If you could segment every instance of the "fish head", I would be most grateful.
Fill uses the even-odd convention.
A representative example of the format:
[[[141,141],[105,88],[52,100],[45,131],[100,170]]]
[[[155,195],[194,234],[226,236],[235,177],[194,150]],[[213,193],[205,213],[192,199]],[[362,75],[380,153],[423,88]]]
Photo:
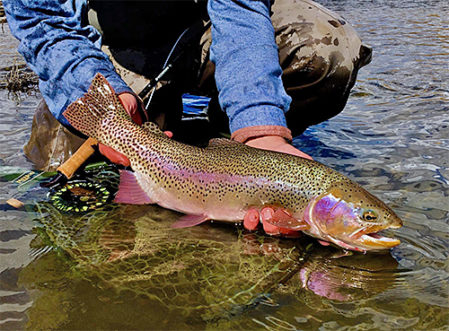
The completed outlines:
[[[355,183],[349,181],[335,183],[324,193],[318,196],[311,201],[305,211],[304,218],[310,226],[308,233],[315,237],[335,244],[346,249],[365,252],[367,251],[388,249],[400,244],[400,240],[382,236],[377,232],[387,229],[402,227],[402,221],[387,205]]]

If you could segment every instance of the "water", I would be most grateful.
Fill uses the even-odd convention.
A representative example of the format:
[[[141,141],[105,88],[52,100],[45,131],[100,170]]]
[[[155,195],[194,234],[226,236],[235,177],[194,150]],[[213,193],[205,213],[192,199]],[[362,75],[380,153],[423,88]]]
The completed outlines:
[[[9,210],[0,212],[0,328],[5,329],[137,329],[160,328],[183,329],[207,328],[268,329],[426,329],[448,329],[449,295],[448,253],[449,187],[449,101],[449,5],[444,1],[321,1],[325,6],[338,12],[354,25],[364,41],[374,47],[373,63],[362,69],[344,113],[326,122],[311,128],[295,140],[295,144],[315,158],[356,180],[393,207],[404,221],[404,227],[395,232],[403,243],[388,254],[344,256],[340,250],[322,247],[312,240],[280,240],[242,232],[237,228],[215,224],[184,230],[171,230],[169,226],[179,215],[156,207],[111,207],[79,217],[65,217],[43,202],[33,221],[30,213]],[[19,96],[21,100],[0,89],[0,168],[4,172],[12,166],[31,169],[20,151],[28,136],[31,118],[40,96]],[[12,64],[16,46],[5,26],[5,32],[0,33],[0,68]],[[2,202],[13,193],[12,185],[1,182],[0,198]]]

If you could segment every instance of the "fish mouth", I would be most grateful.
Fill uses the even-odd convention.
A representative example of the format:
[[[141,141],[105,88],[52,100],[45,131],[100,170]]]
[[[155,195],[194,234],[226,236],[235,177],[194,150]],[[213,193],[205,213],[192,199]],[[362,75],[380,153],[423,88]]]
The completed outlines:
[[[373,250],[378,249],[388,249],[397,246],[401,243],[399,239],[387,237],[378,232],[374,232],[372,233],[367,233],[363,234],[359,237],[357,241],[361,243],[363,247]]]
[[[400,228],[402,225],[402,221],[398,218],[398,222],[393,223],[386,226],[379,225],[375,225],[364,229],[355,236],[350,236],[352,240],[357,244],[366,249],[372,250],[381,249],[388,249],[399,245],[401,242],[399,239],[386,236],[382,233],[383,230]]]
[[[360,231],[354,235],[349,236],[349,238],[343,239],[344,241],[337,240],[339,244],[345,248],[357,251],[361,251],[364,252],[369,251],[384,250],[392,248],[399,245],[402,242],[398,239],[385,236],[382,232],[383,230],[400,227],[392,226],[382,228],[376,227],[372,229],[365,229],[365,231]],[[332,242],[337,243],[336,240]]]
[[[383,235],[380,231],[392,228],[390,227],[378,230],[369,232],[365,231],[359,231],[354,235],[347,237],[343,237],[338,238],[331,235],[319,236],[315,236],[332,243],[341,248],[349,250],[361,252],[386,250],[397,246],[402,242],[398,239],[389,237]]]
[[[388,229],[397,228],[401,226],[391,226],[383,227],[379,226],[375,226],[370,229],[364,228],[360,229],[348,236],[341,237],[329,235],[324,239],[342,248],[349,250],[362,252],[386,250],[394,247],[399,245],[401,242],[399,239],[388,237],[383,234],[382,231]]]

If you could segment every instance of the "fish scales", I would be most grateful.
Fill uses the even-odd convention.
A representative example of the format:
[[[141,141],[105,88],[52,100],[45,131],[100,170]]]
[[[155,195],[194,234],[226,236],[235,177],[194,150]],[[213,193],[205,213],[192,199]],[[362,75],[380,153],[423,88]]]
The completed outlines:
[[[342,176],[316,162],[298,158],[285,154],[253,149],[241,144],[231,144],[231,146],[217,146],[206,148],[199,148],[179,143],[157,133],[147,134],[145,130],[133,128],[132,134],[119,136],[111,135],[108,144],[129,157],[133,170],[152,179],[151,185],[157,186],[173,195],[180,200],[190,199],[193,204],[201,205],[207,213],[208,204],[213,204],[209,208],[214,208],[218,204],[227,205],[237,202],[241,205],[242,212],[252,205],[271,204],[279,205],[291,210],[294,214],[303,211],[311,197],[321,194],[334,180],[343,180]],[[131,143],[141,146],[141,150],[136,150]],[[143,158],[148,162],[139,162]],[[235,220],[242,220],[239,215]],[[272,158],[275,153],[277,158]],[[151,146],[150,150],[145,146]]]
[[[213,139],[209,147],[201,148],[184,144],[169,138],[153,123],[146,123],[141,127],[131,121],[118,98],[104,77],[97,75],[86,95],[69,106],[64,115],[75,128],[122,153],[127,156],[140,186],[152,202],[171,209],[190,214],[204,215],[206,219],[215,219],[227,221],[241,221],[250,207],[279,206],[286,210],[297,220],[306,220],[312,227],[310,234],[321,239],[324,235],[322,224],[314,224],[314,218],[327,218],[322,221],[328,228],[331,224],[339,231],[348,231],[346,215],[335,214],[337,218],[342,218],[341,222],[334,222],[334,219],[326,219],[334,212],[343,210],[352,217],[351,224],[360,223],[360,213],[368,210],[380,215],[383,222],[366,222],[358,227],[353,233],[384,228],[388,222],[396,225],[401,222],[394,213],[381,201],[367,192],[360,186],[343,175],[318,162],[282,153],[257,149],[225,139]],[[341,246],[338,240],[327,239]],[[320,210],[314,207],[319,204]]]
[[[116,105],[122,111],[111,114],[103,120],[103,126],[108,128],[96,137],[99,141],[126,155],[135,171],[152,179],[152,185],[156,185],[175,196],[180,200],[188,197],[193,203],[207,208],[208,203],[229,203],[237,199],[239,203],[243,203],[242,212],[252,205],[269,204],[279,205],[291,210],[294,214],[303,210],[311,197],[321,194],[332,182],[346,180],[343,176],[317,162],[280,153],[256,149],[237,143],[222,143],[206,148],[201,148],[180,143],[169,138],[153,124],[147,124],[143,129],[130,121],[120,103]]]

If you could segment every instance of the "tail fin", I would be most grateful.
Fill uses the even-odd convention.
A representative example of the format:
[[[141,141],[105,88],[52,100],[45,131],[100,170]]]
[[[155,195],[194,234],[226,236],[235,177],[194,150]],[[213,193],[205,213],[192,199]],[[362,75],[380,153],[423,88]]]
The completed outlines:
[[[63,114],[73,127],[89,137],[97,138],[97,132],[101,124],[103,117],[108,113],[114,112],[126,114],[126,113],[118,97],[106,79],[102,74],[97,73],[92,82],[87,93],[84,96],[70,104]]]

